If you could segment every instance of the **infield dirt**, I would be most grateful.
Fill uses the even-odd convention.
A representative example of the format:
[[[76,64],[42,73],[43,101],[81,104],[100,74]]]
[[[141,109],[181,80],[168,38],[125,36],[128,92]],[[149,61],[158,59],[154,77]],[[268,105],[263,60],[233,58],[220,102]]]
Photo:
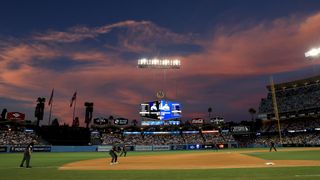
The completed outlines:
[[[320,166],[320,161],[312,160],[266,160],[251,156],[243,154],[244,152],[207,152],[175,154],[147,155],[143,156],[139,156],[119,157],[119,164],[114,165],[110,165],[110,158],[106,152],[106,158],[95,159],[82,161],[78,161],[70,163],[64,165],[59,168],[61,170],[146,170],[169,169],[206,169],[229,168],[246,168],[269,167],[281,167],[304,166]]]

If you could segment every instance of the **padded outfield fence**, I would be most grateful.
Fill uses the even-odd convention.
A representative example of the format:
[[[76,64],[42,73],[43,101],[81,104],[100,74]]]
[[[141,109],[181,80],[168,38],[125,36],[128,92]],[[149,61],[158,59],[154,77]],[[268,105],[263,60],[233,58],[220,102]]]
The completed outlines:
[[[216,145],[209,145],[191,144],[188,144],[184,145],[142,145],[130,146],[126,146],[128,151],[159,151],[180,150],[201,150],[208,149],[208,150],[217,148],[216,147]],[[104,152],[109,151],[112,147],[111,145],[95,146],[97,145],[89,146],[51,146],[45,145],[41,146],[39,145],[35,145],[33,151],[36,152]],[[13,146],[7,145],[9,146],[0,146],[0,153],[9,153],[22,152],[25,150],[26,146]],[[224,144],[226,145],[223,145],[224,148],[233,147],[229,144]]]
[[[205,144],[207,145],[199,144],[195,144],[173,145],[137,145],[133,146],[133,145],[126,146],[128,151],[159,151],[182,150],[213,150],[222,149],[239,148],[240,146],[235,143],[230,143],[226,144]],[[35,145],[33,151],[36,152],[105,152],[109,151],[112,147],[111,145],[103,145],[81,146],[62,146],[40,145]],[[27,146],[6,145],[2,145],[0,148],[0,153],[10,153],[23,152]],[[277,147],[320,147],[319,145],[315,145],[293,144],[285,144],[283,145],[277,145]],[[269,147],[266,145],[254,144],[250,144],[244,148],[264,148]]]

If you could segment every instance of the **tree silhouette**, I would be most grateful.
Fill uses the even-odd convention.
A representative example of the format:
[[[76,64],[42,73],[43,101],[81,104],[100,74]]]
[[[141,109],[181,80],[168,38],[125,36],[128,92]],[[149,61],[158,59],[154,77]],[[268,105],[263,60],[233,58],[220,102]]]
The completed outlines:
[[[6,119],[7,109],[5,107],[2,111],[1,116],[1,120],[5,120]]]
[[[132,125],[135,126],[136,126],[138,122],[137,121],[135,118],[132,122]]]
[[[57,118],[56,118],[53,120],[51,125],[54,126],[59,126],[59,122]]]
[[[47,99],[40,97],[38,97],[37,102],[37,104],[35,110],[35,116],[37,119],[37,125],[39,128],[40,121],[43,120],[44,115],[45,101]]]
[[[251,120],[254,121],[254,115],[256,114],[256,110],[254,108],[250,108],[248,111],[251,115]]]
[[[112,124],[111,123],[114,119],[114,118],[111,114],[108,119],[108,124]]]
[[[211,118],[212,108],[210,107],[208,108],[209,120]]]
[[[248,112],[251,114],[252,126],[252,132],[254,128],[254,115],[256,114],[256,110],[253,108],[249,108]]]

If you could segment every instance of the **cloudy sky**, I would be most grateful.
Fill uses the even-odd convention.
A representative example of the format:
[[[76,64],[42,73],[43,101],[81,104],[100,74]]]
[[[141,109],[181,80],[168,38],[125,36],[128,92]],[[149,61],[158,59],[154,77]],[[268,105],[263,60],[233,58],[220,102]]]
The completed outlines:
[[[111,116],[138,119],[139,103],[155,99],[155,91],[166,90],[169,99],[181,102],[183,106],[183,115],[185,119],[196,117],[207,117],[207,107],[213,107],[213,115],[223,116],[228,121],[238,121],[250,119],[248,109],[252,107],[258,109],[260,99],[266,96],[266,87],[272,74],[277,83],[313,76],[320,73],[319,61],[311,61],[304,58],[304,52],[314,46],[320,46],[320,0],[271,0],[267,1],[245,0],[209,0],[189,1],[181,0],[135,1],[125,0],[91,1],[77,0],[61,1],[57,0],[51,1],[19,1],[10,0],[0,2],[0,109],[6,108],[10,111],[26,112],[27,119],[32,119],[37,97],[46,97],[48,101],[53,87],[55,91],[54,96],[53,116],[66,123],[71,123],[73,109],[69,107],[73,92],[78,91],[76,115],[83,121],[85,101],[94,102],[94,116]],[[137,69],[137,58],[179,58],[182,62],[181,70],[168,70],[164,79],[164,71]],[[49,107],[46,102],[45,124],[47,122]]]

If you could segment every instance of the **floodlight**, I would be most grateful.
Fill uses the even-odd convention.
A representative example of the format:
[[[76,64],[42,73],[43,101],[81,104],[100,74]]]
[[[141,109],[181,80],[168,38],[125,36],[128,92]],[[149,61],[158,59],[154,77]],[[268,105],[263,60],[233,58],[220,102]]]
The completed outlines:
[[[319,57],[320,53],[320,48],[314,48],[305,53],[305,57],[316,58],[314,57]]]
[[[160,69],[180,69],[181,64],[180,60],[176,59],[156,59],[158,58],[148,59],[143,58],[138,60],[138,68],[143,68]]]

